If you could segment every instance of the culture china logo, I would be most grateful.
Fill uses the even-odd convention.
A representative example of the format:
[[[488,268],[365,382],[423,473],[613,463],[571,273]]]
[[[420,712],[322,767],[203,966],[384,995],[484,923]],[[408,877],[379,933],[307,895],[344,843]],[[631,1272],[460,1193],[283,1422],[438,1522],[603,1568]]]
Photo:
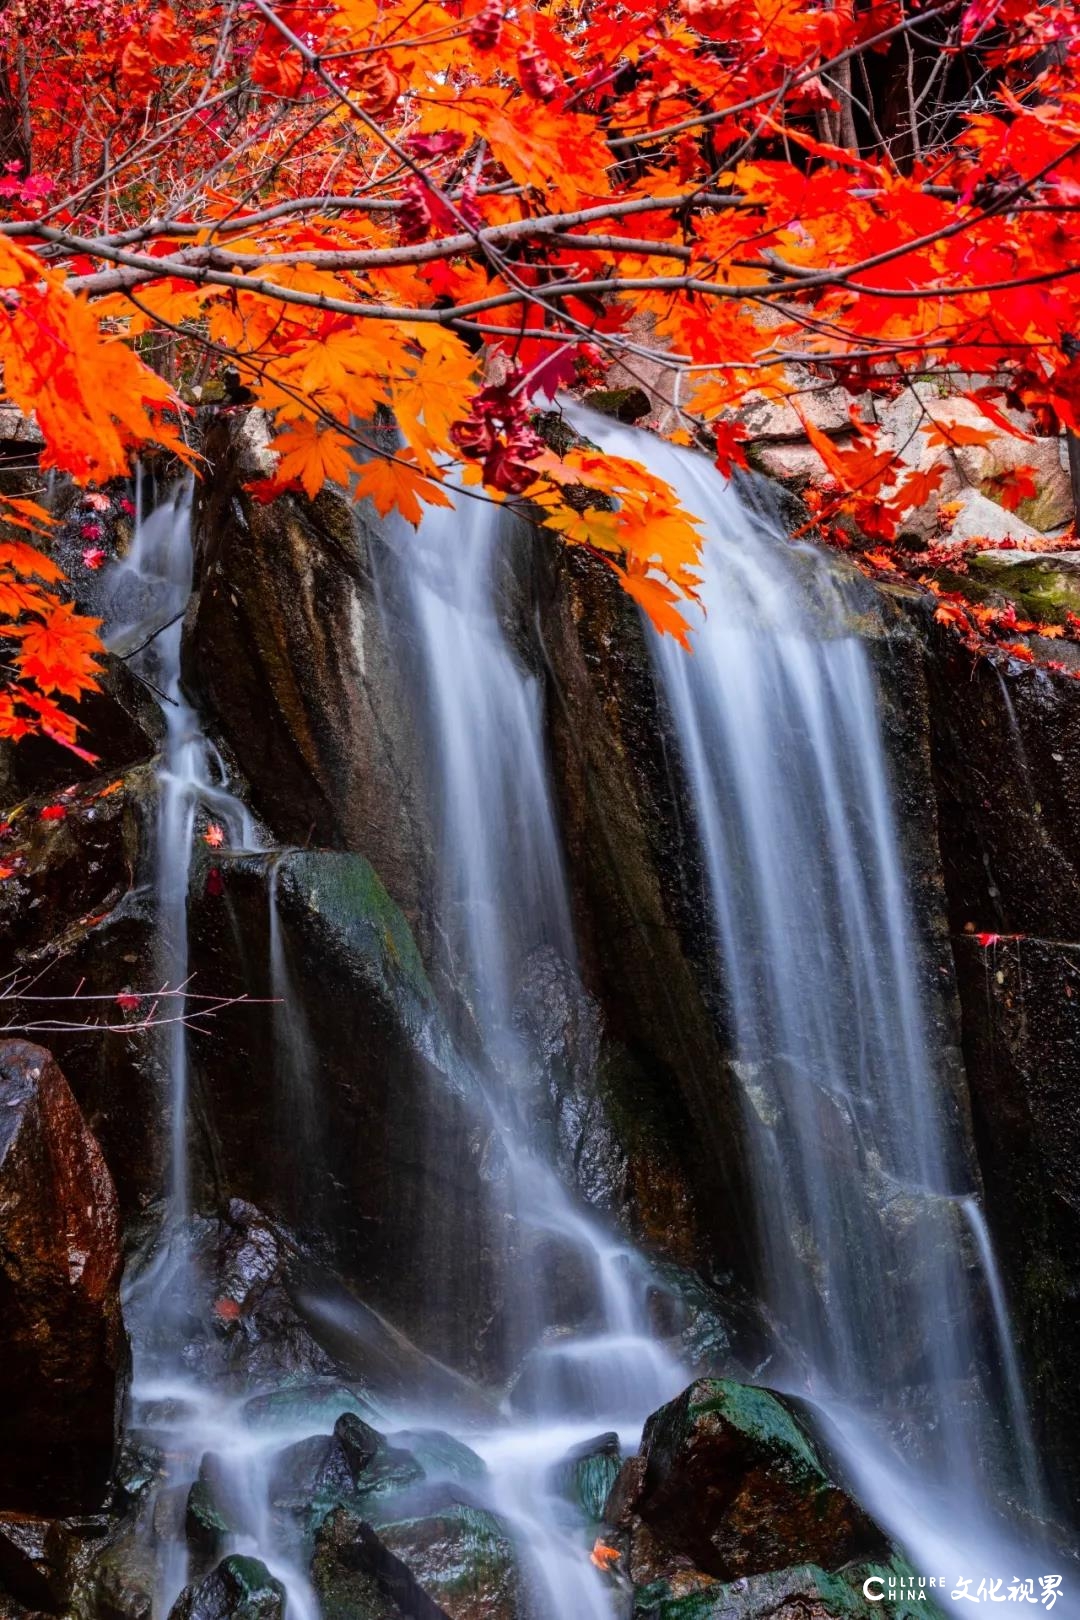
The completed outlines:
[[[951,1581],[942,1577],[875,1575],[863,1581],[863,1594],[870,1602],[927,1601],[948,1594],[953,1602],[966,1600],[976,1604],[1026,1602],[1052,1609],[1061,1593],[1063,1578],[1056,1574],[1023,1579],[959,1578]]]

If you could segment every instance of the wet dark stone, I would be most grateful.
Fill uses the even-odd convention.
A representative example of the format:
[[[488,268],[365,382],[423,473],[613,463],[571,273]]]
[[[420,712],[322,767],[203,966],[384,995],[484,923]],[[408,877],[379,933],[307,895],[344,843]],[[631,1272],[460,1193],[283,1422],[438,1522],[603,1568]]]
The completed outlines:
[[[221,1507],[211,1483],[205,1478],[199,1478],[191,1486],[187,1499],[185,1519],[186,1538],[192,1554],[200,1564],[214,1564],[221,1556],[231,1529],[229,1521]]]
[[[487,1511],[463,1502],[447,1501],[440,1510],[397,1519],[383,1515],[373,1524],[347,1508],[339,1508],[324,1523],[316,1540],[312,1574],[326,1620],[485,1620],[518,1620],[520,1609],[517,1571],[511,1544],[499,1521]]]
[[[651,414],[653,405],[648,395],[643,389],[636,387],[619,388],[594,390],[585,396],[583,404],[603,414],[612,417],[625,424],[632,424]]]
[[[416,1620],[446,1620],[446,1614],[423,1592],[405,1565],[392,1556],[369,1524],[346,1508],[338,1508],[323,1524],[317,1537],[311,1575],[324,1620],[404,1620],[415,1615]]]
[[[415,718],[395,669],[402,626],[388,634],[380,617],[374,574],[376,552],[386,544],[346,499],[327,490],[313,502],[289,495],[262,506],[240,486],[233,421],[220,420],[206,443],[214,474],[201,488],[196,517],[196,590],[185,628],[184,675],[209,725],[225,737],[250,787],[252,804],[281,842],[361,851],[373,862],[391,894],[414,921],[432,880],[432,837],[423,809],[421,756]]]
[[[112,1467],[127,1355],[119,1301],[121,1254],[116,1194],[98,1144],[88,1130],[62,1073],[49,1052],[22,1040],[0,1041],[0,1340],[0,1506],[53,1515],[98,1508]]]
[[[643,1469],[618,1483],[607,1514],[624,1520],[634,1514],[666,1551],[688,1558],[698,1570],[721,1580],[734,1580],[807,1562],[834,1570],[856,1558],[888,1553],[884,1536],[829,1474],[793,1402],[768,1391],[723,1380],[699,1380],[648,1420],[642,1442]]]
[[[574,1448],[549,1472],[548,1483],[551,1489],[579,1506],[590,1520],[600,1521],[621,1466],[621,1452],[618,1434],[612,1432],[601,1435]]]
[[[286,1448],[274,1458],[270,1479],[269,1498],[278,1510],[303,1518],[316,1527],[336,1506],[400,1494],[424,1479],[423,1466],[406,1450],[388,1444],[385,1438],[355,1414],[347,1411],[336,1420],[332,1436],[316,1436]]]
[[[222,1561],[212,1573],[199,1582],[186,1588],[170,1611],[169,1620],[285,1620],[285,1592],[280,1582],[271,1576],[263,1564],[255,1559],[232,1554]]]
[[[1025,1371],[1037,1436],[1063,1502],[1075,1502],[1080,1486],[1080,1109],[1078,1018],[1080,950],[1080,685],[1047,670],[975,658],[931,619],[932,608],[921,601],[908,606],[922,637],[939,835],[962,1013],[964,1059],[987,1217],[1003,1272]]]
[[[988,1213],[1006,1273],[1038,1440],[1052,1467],[1063,1501],[1075,1501],[1080,1471],[1080,1155],[1080,944],[1019,937],[985,945],[961,935],[954,943],[964,1012],[964,1037],[974,1119],[983,1170]]]
[[[319,1234],[334,1268],[360,1295],[372,1320],[355,1322],[359,1345],[388,1336],[378,1317],[387,1318],[416,1344],[468,1375],[505,1370],[504,1319],[497,1307],[500,1281],[498,1248],[488,1228],[485,1153],[489,1138],[474,1078],[453,1047],[408,925],[370,865],[357,854],[288,850],[271,857],[214,855],[223,893],[208,894],[196,874],[191,912],[191,970],[218,992],[252,998],[222,1015],[193,1048],[192,1174],[198,1197],[220,1205],[224,1192],[244,1199],[296,1232]],[[279,1020],[257,998],[271,998],[269,886],[274,881],[293,994],[285,1014],[299,1041],[299,1056],[278,1039]],[[486,1324],[486,1338],[478,1342],[476,1323]]]
[[[553,545],[535,551],[540,666],[547,673],[552,778],[565,848],[584,983],[600,1008],[604,1032],[595,1081],[598,1101],[620,1151],[599,1168],[583,1161],[594,1181],[598,1170],[614,1184],[612,1201],[647,1247],[681,1263],[739,1264],[750,1275],[749,1199],[743,1186],[737,1099],[728,1081],[709,983],[712,933],[698,851],[684,834],[685,789],[673,773],[671,722],[662,705],[638,611],[609,570],[581,550]]]

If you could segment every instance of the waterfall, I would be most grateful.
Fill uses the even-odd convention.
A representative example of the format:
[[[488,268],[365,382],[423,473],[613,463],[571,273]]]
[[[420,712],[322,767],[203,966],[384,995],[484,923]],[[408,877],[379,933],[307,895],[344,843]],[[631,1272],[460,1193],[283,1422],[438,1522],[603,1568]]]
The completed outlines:
[[[1035,1571],[1010,1544],[987,1480],[1027,1494],[1026,1511],[1039,1511],[1038,1475],[1001,1286],[959,1138],[957,1103],[928,1032],[921,968],[878,718],[878,694],[866,647],[851,628],[857,603],[831,564],[810,548],[790,545],[774,517],[751,509],[705,460],[599,417],[573,419],[602,449],[647,461],[704,523],[705,551],[701,610],[694,613],[693,653],[688,656],[669,639],[653,638],[654,665],[668,704],[699,830],[756,1208],[761,1289],[778,1345],[767,1378],[816,1403],[858,1493],[926,1573],[1014,1576]],[[996,1403],[986,1360],[996,1361],[1006,1398]]]
[[[159,1029],[160,1059],[167,1085],[168,1153],[164,1217],[154,1251],[127,1286],[124,1309],[134,1348],[130,1401],[133,1422],[161,1446],[169,1464],[156,1501],[183,1504],[205,1456],[214,1456],[238,1531],[233,1550],[254,1553],[283,1584],[288,1595],[289,1620],[318,1620],[314,1598],[292,1547],[283,1547],[268,1499],[271,1455],[293,1436],[256,1436],[242,1418],[243,1403],[192,1373],[184,1359],[192,1321],[202,1308],[192,1253],[193,1224],[189,1165],[188,1028],[176,1017]],[[188,985],[188,893],[199,818],[218,824],[230,848],[253,849],[259,845],[254,820],[230,788],[224,760],[206,735],[181,686],[182,620],[192,588],[192,480],[185,480],[144,512],[142,479],[138,479],[135,534],[127,557],[113,566],[106,581],[107,643],[156,694],[164,719],[164,738],[157,768],[158,803],[153,838],[153,882],[157,923],[156,983],[175,989]],[[168,1528],[168,1507],[159,1525],[156,1507],[144,1532],[158,1560],[155,1620],[164,1620],[188,1578],[189,1564],[182,1516]],[[272,930],[275,965],[285,972],[280,937]]]
[[[691,656],[658,639],[653,647],[698,825],[715,925],[715,948],[757,1206],[762,1292],[777,1346],[764,1377],[811,1400],[857,1494],[927,1573],[1013,1576],[1035,1572],[996,1519],[989,1480],[1011,1446],[1016,1465],[1005,1483],[1038,1508],[1038,1478],[1001,1280],[955,1122],[956,1104],[935,1062],[868,657],[849,625],[851,604],[831,567],[744,505],[701,459],[590,416],[588,434],[619,454],[645,457],[708,522],[706,603]],[[613,1620],[618,1597],[589,1561],[589,1525],[559,1489],[567,1456],[614,1432],[625,1454],[637,1445],[643,1421],[690,1377],[653,1333],[647,1301],[657,1281],[645,1259],[577,1196],[561,1173],[550,1104],[558,1061],[528,1011],[548,993],[587,1024],[546,751],[543,683],[530,663],[528,628],[511,608],[513,528],[502,508],[458,491],[453,509],[428,511],[419,530],[385,524],[375,560],[376,584],[423,747],[437,850],[436,930],[463,1008],[456,1034],[476,1071],[493,1266],[501,1271],[507,1391],[490,1418],[453,1395],[389,1399],[378,1412],[385,1429],[436,1426],[463,1440],[488,1466],[473,1494],[510,1527],[528,1583],[528,1620]],[[132,1423],[160,1444],[168,1469],[142,1525],[159,1561],[154,1620],[164,1620],[190,1575],[182,1506],[209,1459],[230,1507],[229,1551],[253,1553],[286,1587],[289,1620],[318,1620],[298,1527],[285,1529],[271,1494],[276,1455],[312,1432],[313,1417],[268,1434],[245,1419],[246,1391],[189,1355],[208,1305],[190,1187],[187,1030],[180,1021],[158,1031],[169,1122],[166,1211],[155,1251],[130,1284],[125,1305],[135,1347]],[[109,643],[158,694],[164,721],[152,874],[158,921],[158,984],[188,981],[187,905],[194,843],[212,819],[232,849],[257,849],[260,838],[180,685],[181,620],[191,587],[191,486],[185,483],[138,517],[132,550],[108,578]],[[288,1092],[297,1174],[317,1178],[317,1030],[304,1022],[278,906],[278,863],[268,859],[268,945],[277,1067]],[[582,1040],[573,1081],[587,1082],[598,1044]],[[579,1281],[569,1302],[558,1278],[565,1261]],[[1002,1401],[984,1367],[990,1350]]]
[[[428,512],[418,534],[401,526],[381,572],[380,593],[408,625],[416,655],[407,671],[428,752],[442,891],[439,913],[479,1031],[484,1068],[481,1080],[502,1175],[493,1179],[491,1223],[516,1234],[506,1269],[509,1338],[521,1367],[505,1422],[489,1435],[467,1437],[489,1466],[491,1506],[513,1526],[537,1601],[536,1620],[611,1620],[611,1594],[589,1564],[583,1532],[549,1482],[549,1474],[573,1446],[614,1430],[628,1447],[636,1446],[645,1417],[684,1386],[687,1376],[651,1335],[645,1305],[650,1273],[639,1255],[577,1207],[560,1181],[536,1114],[537,1082],[548,1066],[516,1013],[521,985],[541,962],[555,962],[573,998],[581,996],[566,884],[545,755],[541,686],[503,627],[499,569],[506,571],[510,524],[498,506],[459,494],[454,510]],[[566,1323],[552,1287],[543,1238],[554,1239],[579,1257],[592,1281],[590,1307],[583,1322]]]

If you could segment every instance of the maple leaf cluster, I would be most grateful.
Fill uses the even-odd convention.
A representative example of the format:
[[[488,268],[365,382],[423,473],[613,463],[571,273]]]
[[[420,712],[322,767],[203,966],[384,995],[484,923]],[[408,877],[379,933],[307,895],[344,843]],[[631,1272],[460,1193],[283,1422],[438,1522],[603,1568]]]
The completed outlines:
[[[681,608],[698,590],[699,527],[641,460],[547,448],[531,419],[542,401],[582,380],[648,384],[662,427],[682,443],[712,443],[722,472],[745,462],[747,396],[797,405],[796,367],[849,390],[854,437],[844,450],[806,424],[830,476],[814,515],[821,526],[853,523],[875,547],[894,549],[907,511],[934,495],[957,436],[927,436],[941,464],[907,468],[879,437],[872,403],[929,377],[969,393],[993,434],[1019,405],[1042,433],[1080,432],[1080,12],[1060,0],[604,0],[508,5],[498,0],[180,0],[149,9],[130,0],[11,0],[0,15],[8,95],[0,100],[0,348],[4,395],[40,422],[47,462],[91,486],[123,474],[139,445],[158,443],[185,457],[183,416],[211,380],[231,377],[229,398],[268,412],[278,469],[257,494],[340,483],[414,523],[463,479],[601,557],[661,629],[686,639]],[[21,678],[49,702],[87,680],[91,645],[72,617],[38,607],[11,619]],[[1012,506],[1032,493],[1023,468],[1001,475],[1000,500]]]
[[[5,642],[7,682],[0,689],[0,736],[17,740],[31,734],[45,735],[88,761],[94,757],[76,743],[77,721],[58,701],[62,697],[77,699],[97,686],[102,652],[97,620],[80,614],[57,594],[63,571],[39,548],[16,535],[27,530],[34,538],[46,538],[53,519],[37,502],[27,498],[7,497],[0,501],[0,537],[5,527],[11,537],[0,539],[0,637]]]

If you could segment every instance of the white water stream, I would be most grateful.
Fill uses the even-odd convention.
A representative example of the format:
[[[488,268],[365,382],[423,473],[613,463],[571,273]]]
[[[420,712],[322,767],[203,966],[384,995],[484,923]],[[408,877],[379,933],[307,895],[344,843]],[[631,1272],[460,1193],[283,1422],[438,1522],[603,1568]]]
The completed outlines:
[[[696,809],[745,1104],[747,1142],[757,1186],[762,1271],[788,1386],[813,1398],[865,1503],[906,1547],[919,1571],[946,1576],[1039,1576],[1039,1555],[1012,1545],[985,1482],[995,1469],[1036,1508],[1037,1478],[1003,1294],[985,1224],[965,1175],[946,1081],[935,1070],[877,712],[878,697],[863,644],[846,632],[846,602],[822,563],[752,515],[703,461],[592,417],[588,434],[620,454],[646,457],[708,521],[708,619],[698,623],[691,659],[667,642],[655,647]],[[535,1113],[536,1077],[545,1064],[517,1013],[518,983],[545,951],[574,983],[576,958],[545,749],[541,687],[501,624],[497,573],[504,520],[491,506],[463,499],[453,511],[432,510],[417,535],[403,530],[385,581],[411,626],[413,699],[427,745],[439,825],[440,918],[471,998],[492,1147],[492,1224],[507,1234],[511,1334],[522,1370],[501,1420],[484,1430],[448,1411],[387,1414],[408,1427],[425,1418],[455,1432],[488,1463],[487,1499],[515,1530],[534,1596],[530,1620],[612,1620],[610,1588],[589,1563],[586,1528],[551,1484],[550,1471],[574,1447],[612,1429],[632,1449],[645,1417],[688,1380],[648,1327],[649,1266],[562,1186]],[[241,1526],[235,1549],[256,1553],[287,1586],[289,1620],[317,1620],[317,1606],[295,1548],[283,1544],[267,1498],[270,1453],[285,1441],[251,1434],[239,1399],[203,1385],[181,1359],[188,1303],[187,1033],[181,1023],[167,1031],[170,1128],[168,1211],[155,1262],[140,1275],[127,1309],[138,1330],[133,1408],[166,1445],[173,1499],[182,1500],[207,1449],[222,1457]],[[123,652],[167,624],[131,662],[160,692],[166,724],[156,839],[156,888],[161,921],[159,981],[187,980],[187,890],[200,813],[222,824],[232,847],[254,848],[257,834],[180,687],[180,617],[191,585],[190,489],[180,489],[139,522],[130,557],[113,571],[111,643]],[[591,1310],[567,1323],[544,1265],[544,1239],[569,1250],[590,1280]],[[165,1534],[154,1620],[163,1620],[188,1575],[182,1524]],[[284,1067],[308,1090],[310,1050],[277,1009]],[[292,991],[271,875],[271,968],[280,994]],[[987,1349],[998,1358],[1004,1420],[992,1418],[993,1394],[980,1370]]]
[[[669,640],[654,639],[655,664],[668,699],[702,842],[756,1198],[762,1292],[777,1330],[782,1382],[816,1402],[866,1506],[891,1530],[924,1575],[1003,1579],[1063,1572],[1046,1550],[1027,1546],[999,1510],[1002,1495],[1037,1517],[1041,1489],[1001,1279],[961,1145],[960,1110],[943,1057],[933,1049],[927,1023],[927,983],[910,909],[879,714],[879,695],[865,644],[851,629],[855,602],[821,554],[789,543],[775,518],[751,511],[705,459],[599,417],[574,417],[591,439],[610,452],[647,461],[702,521],[706,544],[702,611],[696,614],[691,658]],[[996,1360],[1003,1400],[986,1371]]]
[[[683,1387],[687,1375],[650,1333],[646,1307],[650,1271],[637,1254],[578,1208],[554,1171],[530,1104],[535,1074],[545,1066],[515,1015],[519,986],[539,952],[553,952],[577,989],[575,949],[561,851],[549,785],[540,681],[524,665],[501,624],[497,570],[506,560],[507,519],[498,507],[459,496],[454,510],[432,509],[417,534],[402,527],[382,590],[392,596],[411,627],[418,658],[411,672],[420,723],[431,754],[431,795],[438,819],[438,868],[443,886],[440,911],[472,998],[488,1072],[482,1082],[505,1174],[493,1197],[492,1223],[509,1222],[517,1236],[506,1305],[522,1360],[516,1415],[489,1435],[463,1434],[489,1465],[491,1505],[514,1526],[536,1600],[535,1620],[611,1620],[610,1590],[588,1561],[588,1541],[548,1482],[550,1471],[573,1446],[612,1430],[633,1450],[648,1414]],[[566,1328],[536,1239],[546,1234],[571,1247],[591,1277],[592,1319],[585,1328]]]

